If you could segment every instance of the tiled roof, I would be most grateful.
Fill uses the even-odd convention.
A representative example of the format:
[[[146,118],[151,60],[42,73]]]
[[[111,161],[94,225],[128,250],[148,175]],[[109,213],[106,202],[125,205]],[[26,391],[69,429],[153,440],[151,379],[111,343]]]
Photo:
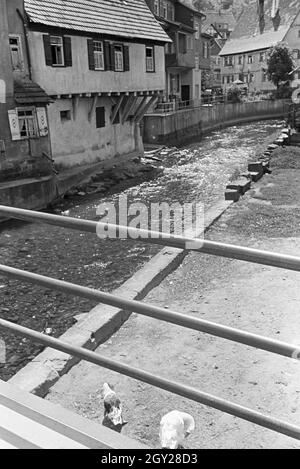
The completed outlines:
[[[232,12],[232,11],[225,10],[221,10],[217,11],[207,10],[208,11],[203,11],[207,18],[203,21],[203,25],[202,29],[205,31],[208,27],[209,28],[211,24],[226,23],[227,23],[230,31],[231,31],[235,28],[236,22],[236,21]]]
[[[64,28],[76,31],[112,35],[135,39],[148,39],[163,42],[171,42],[169,37],[163,30],[147,6],[144,0],[25,0],[25,9],[30,21],[31,22],[51,26]]]
[[[251,0],[250,5],[244,9],[230,38],[225,44],[220,55],[227,55],[253,51],[270,47],[278,42],[283,41],[290,27],[300,10],[300,4],[299,0],[277,0],[279,4],[279,10],[280,22],[277,31],[275,31],[273,21],[271,15],[274,0],[265,0],[264,17],[264,29],[262,35],[260,32],[258,8],[257,7],[257,0]]]
[[[15,101],[19,104],[32,104],[36,103],[43,104],[41,103],[48,104],[52,102],[51,98],[46,94],[46,93],[39,85],[32,81],[28,79],[22,79],[14,82],[14,97]]]

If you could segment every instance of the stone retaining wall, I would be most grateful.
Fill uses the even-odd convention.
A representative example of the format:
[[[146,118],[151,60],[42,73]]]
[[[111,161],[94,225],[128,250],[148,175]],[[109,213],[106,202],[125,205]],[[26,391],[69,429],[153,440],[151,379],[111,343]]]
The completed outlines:
[[[168,113],[160,114],[147,114],[143,121],[142,132],[144,143],[153,144],[178,145],[193,139],[200,140],[202,136],[211,131],[231,125],[260,120],[282,118],[287,114],[288,101],[284,100],[277,100],[275,101],[259,101],[243,103],[231,103],[210,105]]]

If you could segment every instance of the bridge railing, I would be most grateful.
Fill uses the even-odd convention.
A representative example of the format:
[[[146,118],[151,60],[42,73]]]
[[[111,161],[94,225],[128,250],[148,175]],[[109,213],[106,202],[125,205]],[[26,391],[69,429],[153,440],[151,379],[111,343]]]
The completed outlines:
[[[13,334],[28,338],[33,341],[122,374],[232,415],[261,426],[289,436],[300,441],[300,427],[264,414],[216,396],[183,384],[103,356],[90,350],[67,343],[63,341],[5,320],[0,318],[0,328]],[[56,290],[69,294],[94,300],[106,304],[181,326],[192,330],[196,330],[293,359],[300,357],[300,350],[296,349],[295,345],[290,344],[219,324],[185,315],[139,301],[122,298],[115,295],[7,266],[0,264],[0,275],[2,275]],[[194,239],[118,226],[100,223],[100,225],[116,228],[133,236],[136,241],[147,242],[180,248],[198,252],[256,263],[294,271],[300,271],[300,258],[286,255],[198,239]],[[4,206],[0,206],[0,215],[23,220],[52,224],[64,228],[73,229],[97,234],[97,221],[84,220]]]

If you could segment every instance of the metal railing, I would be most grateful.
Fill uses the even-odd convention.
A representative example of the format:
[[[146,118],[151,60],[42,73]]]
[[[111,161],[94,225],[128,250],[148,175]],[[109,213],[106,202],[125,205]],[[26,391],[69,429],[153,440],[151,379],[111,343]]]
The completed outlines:
[[[102,356],[90,350],[78,347],[0,318],[0,329],[32,340],[41,344],[122,374],[219,410],[293,438],[300,440],[300,427],[266,415],[256,411],[182,384]],[[229,340],[291,358],[297,357],[299,350],[293,345],[211,322],[192,317],[134,300],[128,300],[108,293],[6,266],[0,264],[0,274],[74,295],[90,299],[184,327],[203,332]],[[118,226],[87,220],[83,220],[10,207],[0,206],[0,214],[14,218],[30,221],[34,221],[97,234],[97,225],[116,228],[121,232],[134,237],[135,241],[147,242],[219,256],[267,265],[294,271],[300,271],[300,258],[296,257],[198,239],[194,239]]]

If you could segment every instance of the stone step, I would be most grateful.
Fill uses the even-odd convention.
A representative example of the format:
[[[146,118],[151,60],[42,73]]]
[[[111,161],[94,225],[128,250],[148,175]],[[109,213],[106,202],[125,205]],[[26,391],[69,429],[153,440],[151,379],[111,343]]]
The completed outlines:
[[[245,194],[251,187],[251,180],[249,179],[244,178],[232,182],[226,186],[226,190],[238,190],[241,195]]]
[[[270,165],[270,162],[268,161],[263,161],[262,164],[264,173],[272,174],[271,173],[273,172],[269,169]]]
[[[296,143],[300,143],[300,134],[292,134],[290,138],[290,140],[291,144]]]
[[[250,173],[253,172],[261,172],[263,170],[262,165],[262,163],[258,161],[254,162],[250,162],[248,165],[248,170]]]
[[[261,179],[264,173],[263,170],[259,172],[250,172],[251,180],[254,182],[256,182]]]
[[[235,202],[237,202],[238,201],[240,197],[240,193],[239,190],[233,189],[226,189],[225,194],[225,200],[231,200]]]

